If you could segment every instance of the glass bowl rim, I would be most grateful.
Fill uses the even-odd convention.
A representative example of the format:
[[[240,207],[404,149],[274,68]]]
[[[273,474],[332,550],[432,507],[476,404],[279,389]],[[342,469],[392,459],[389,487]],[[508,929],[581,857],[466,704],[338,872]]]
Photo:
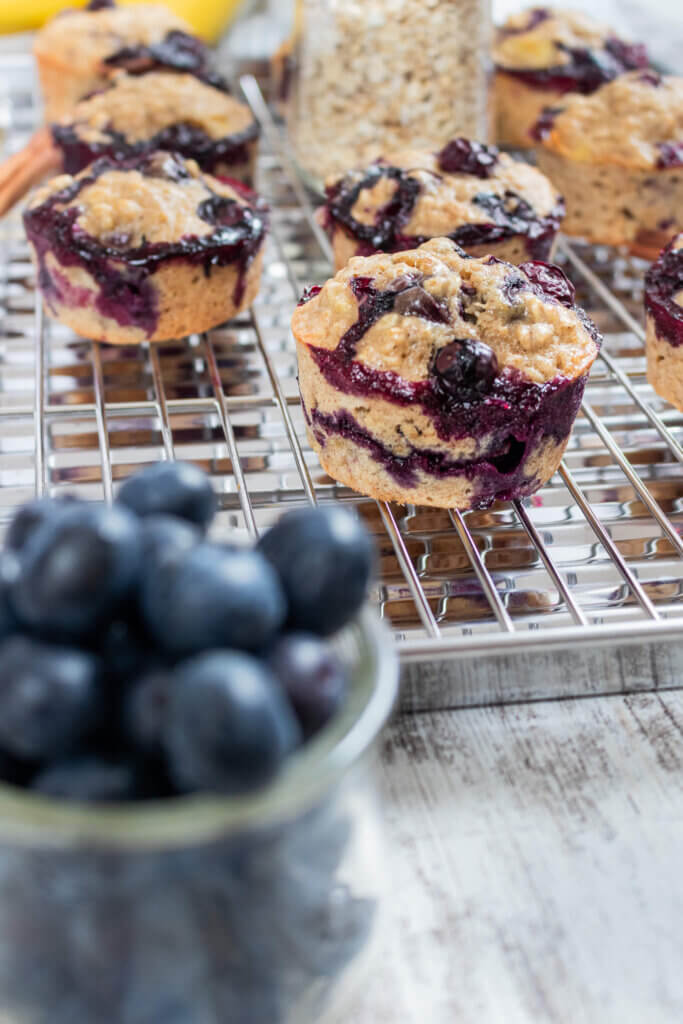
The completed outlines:
[[[99,804],[70,803],[49,798],[0,782],[0,843],[39,847],[94,846],[133,851],[190,846],[260,827],[270,827],[303,813],[333,787],[372,745],[392,711],[398,690],[398,656],[388,629],[372,609],[366,606],[346,632],[358,637],[358,675],[364,678],[352,688],[351,697],[364,698],[356,711],[339,714],[323,731],[293,756],[278,777],[257,793],[238,796],[191,795],[137,803]]]

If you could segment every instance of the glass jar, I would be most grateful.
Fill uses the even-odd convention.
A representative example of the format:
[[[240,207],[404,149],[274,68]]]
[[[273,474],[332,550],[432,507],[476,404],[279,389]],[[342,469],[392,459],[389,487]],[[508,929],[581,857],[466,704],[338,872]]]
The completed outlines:
[[[354,666],[351,698],[341,716],[293,758],[280,778],[256,796],[228,799],[197,797],[124,807],[87,808],[47,800],[0,786],[0,1020],[44,1024],[271,1024],[322,1020],[345,999],[378,933],[382,880],[386,875],[374,789],[374,742],[392,707],[397,687],[397,662],[384,628],[369,612],[343,637],[344,654]]]
[[[400,149],[438,149],[456,135],[488,141],[490,130],[489,90],[491,34],[490,0],[297,0],[292,86],[287,105],[288,132],[300,167],[317,182]]]

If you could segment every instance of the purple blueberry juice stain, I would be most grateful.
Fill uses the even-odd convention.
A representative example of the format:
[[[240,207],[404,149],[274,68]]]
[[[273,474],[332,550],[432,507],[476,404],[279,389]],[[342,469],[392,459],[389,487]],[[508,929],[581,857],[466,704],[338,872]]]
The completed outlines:
[[[403,234],[402,229],[410,218],[422,187],[419,181],[402,169],[378,163],[361,180],[344,178],[328,188],[325,221],[328,232],[338,224],[359,243],[357,255],[370,255],[376,251],[395,252],[416,248],[428,240],[428,236],[414,236]],[[539,217],[528,202],[511,189],[501,194],[481,192],[473,200],[488,216],[487,221],[462,225],[446,236],[463,248],[493,245],[520,236],[524,238],[529,257],[541,260],[548,258],[565,209],[561,199],[549,215]],[[390,202],[378,210],[374,224],[363,224],[353,217],[352,210],[362,191],[375,185],[383,176],[399,182],[396,191]],[[495,148],[472,143],[470,154],[462,152],[458,144],[464,140],[455,139],[442,150],[440,158],[453,146],[450,159],[482,163],[478,170],[459,168],[483,178],[492,172],[493,164],[489,163]]]
[[[500,71],[512,76],[531,88],[562,93],[568,92],[593,93],[601,86],[627,71],[648,68],[649,62],[646,48],[640,44],[628,44],[615,37],[607,37],[603,49],[574,48],[558,43],[557,47],[569,57],[566,63],[543,69],[534,69],[499,67]]]
[[[148,335],[153,334],[158,322],[156,291],[150,279],[160,264],[172,258],[202,267],[208,278],[213,267],[237,263],[239,271],[233,300],[238,304],[244,293],[246,273],[262,242],[267,228],[267,210],[259,201],[248,207],[213,193],[198,206],[197,215],[215,228],[205,236],[187,236],[175,242],[146,243],[130,248],[125,238],[112,236],[107,243],[88,234],[76,224],[80,212],[78,207],[56,208],[74,200],[82,190],[109,170],[137,170],[146,175],[180,181],[188,177],[185,167],[172,156],[153,154],[121,163],[104,158],[92,165],[89,174],[51,196],[39,206],[25,211],[24,222],[27,235],[36,252],[39,282],[48,302],[58,297],[58,282],[52,282],[52,272],[45,259],[50,251],[60,265],[83,267],[95,280],[99,290],[94,295],[94,304],[99,313],[123,326],[138,326]]]
[[[507,37],[525,33],[533,30],[540,24],[549,19],[551,15],[547,8],[538,7],[531,9],[528,13],[527,21],[522,25],[518,27],[509,27],[505,26],[499,29],[499,35],[502,37]]]
[[[102,156],[118,161],[123,161],[136,156],[160,150],[177,153],[188,159],[194,159],[204,171],[213,172],[222,165],[233,166],[246,165],[250,159],[249,146],[259,135],[258,125],[254,122],[242,131],[219,139],[212,138],[197,125],[189,123],[180,122],[168,126],[148,139],[132,142],[126,139],[125,135],[110,128],[105,128],[106,142],[87,142],[81,136],[77,126],[53,124],[51,130],[54,141],[61,151],[64,171],[74,175]]]
[[[529,132],[530,136],[537,142],[541,142],[549,135],[553,128],[555,120],[564,108],[560,107],[545,107],[541,114]]]
[[[327,188],[327,211],[332,220],[345,226],[356,239],[371,245],[375,249],[384,249],[391,244],[400,228],[409,220],[421,189],[421,183],[402,169],[381,163],[371,166],[361,179],[345,177]],[[362,191],[373,188],[383,177],[396,182],[396,189],[390,201],[377,211],[374,223],[365,225],[354,218],[352,211]]]
[[[678,142],[660,142],[656,144],[659,151],[659,155],[656,166],[660,169],[670,169],[683,166],[683,140]]]
[[[299,306],[304,305],[319,294],[322,290],[322,286],[316,285],[305,288],[297,304]]]
[[[222,91],[229,92],[229,88],[225,79],[211,68],[211,51],[199,38],[177,30],[170,30],[160,42],[149,44],[138,44],[122,48],[109,56],[104,62],[108,67],[124,69],[129,74],[137,75],[160,69],[188,73]]]
[[[683,250],[674,251],[672,242],[647,272],[645,278],[645,304],[648,314],[653,318],[657,336],[675,347],[683,346],[683,308],[675,301],[674,296],[683,289]]]
[[[528,423],[520,437],[514,429],[502,429],[488,441],[486,453],[476,458],[458,460],[439,450],[411,446],[407,455],[398,455],[365,429],[349,411],[343,410],[328,415],[315,408],[309,414],[315,436],[322,448],[328,436],[339,436],[368,451],[371,457],[402,487],[409,489],[419,484],[418,472],[439,479],[451,477],[464,477],[475,485],[472,503],[474,507],[487,507],[494,499],[513,500],[532,492],[537,487],[537,477],[526,472],[526,461],[550,437],[561,444],[569,434],[583,393],[585,377],[574,381],[556,381],[555,402],[546,395],[546,414]],[[552,434],[544,429],[544,417],[553,420],[553,413],[561,413],[567,428],[562,436],[556,424]]]

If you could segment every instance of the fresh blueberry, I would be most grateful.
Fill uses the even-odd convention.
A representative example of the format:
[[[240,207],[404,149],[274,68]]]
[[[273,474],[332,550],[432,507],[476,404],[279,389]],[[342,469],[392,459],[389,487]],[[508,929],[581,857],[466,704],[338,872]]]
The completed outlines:
[[[158,644],[171,654],[189,654],[214,647],[229,647],[257,651],[270,643],[284,622],[286,615],[286,601],[276,573],[260,552],[252,549],[233,548],[202,542],[178,559],[164,562],[142,580],[141,603],[146,621]]]
[[[202,540],[202,534],[199,528],[186,520],[169,515],[150,515],[140,521],[141,561],[143,573],[169,559],[176,559],[196,545]]]
[[[102,661],[104,671],[108,679],[119,686],[127,684],[148,669],[155,656],[151,639],[144,629],[143,625],[137,618],[137,608],[133,607],[128,615],[115,618],[99,631],[95,648]]]
[[[269,659],[271,668],[286,692],[301,724],[305,735],[310,736],[324,726],[342,704],[348,690],[348,676],[342,664],[328,644],[312,634],[293,633],[280,638]]]
[[[351,513],[338,506],[295,510],[287,513],[260,539],[259,548],[275,568],[281,580],[289,605],[289,624],[293,630],[309,631],[321,635],[331,634],[346,624],[359,610],[364,600],[374,563],[374,549],[372,540],[361,522]]]
[[[134,765],[126,761],[115,761],[93,756],[84,755],[57,761],[48,766],[34,778],[31,788],[45,796],[63,798],[83,802],[106,802],[131,800],[136,794],[136,771]]]
[[[117,495],[117,502],[126,506],[137,515],[142,517],[164,514],[186,520],[205,530],[213,519],[216,509],[216,497],[208,477],[199,467],[190,463],[166,461],[147,467],[124,482]]]
[[[74,649],[44,645],[24,637],[12,637],[0,647],[0,664],[2,668],[2,687],[0,691],[0,746],[13,756],[40,761],[57,757],[72,750],[92,726],[97,714],[100,695],[98,662],[92,655]]]
[[[563,272],[558,266],[538,260],[532,260],[520,264],[519,268],[534,285],[546,296],[554,299],[567,307],[572,308],[575,302],[575,288]]]
[[[171,695],[172,676],[169,671],[158,669],[147,674],[136,681],[126,695],[124,709],[124,732],[131,744],[139,753],[148,757],[159,757],[162,753],[162,736]]]
[[[207,652],[182,664],[176,671],[164,731],[164,742],[171,776],[182,791],[203,790],[228,793],[243,792],[264,784],[275,775],[286,757],[300,743],[300,731],[293,712],[281,687],[265,664],[248,655],[228,650]]]
[[[103,505],[78,504],[69,507],[38,528],[27,543],[22,555],[20,574],[10,589],[10,601],[20,623],[47,636],[79,637],[89,633],[113,610],[131,588],[138,574],[140,549],[137,520],[124,507],[109,508]]]
[[[478,395],[484,395],[489,391],[498,373],[497,357],[490,347],[477,339],[469,338],[456,339],[439,350],[435,358],[434,369],[438,380],[446,392],[454,397],[466,400]]]
[[[18,508],[10,524],[5,537],[5,549],[19,552],[23,550],[27,542],[40,526],[79,501],[72,494],[57,498],[40,498],[32,500]]]
[[[19,564],[12,552],[0,552],[0,642],[15,631],[17,627],[16,621],[10,605],[9,595],[11,583],[18,573],[19,569]]]

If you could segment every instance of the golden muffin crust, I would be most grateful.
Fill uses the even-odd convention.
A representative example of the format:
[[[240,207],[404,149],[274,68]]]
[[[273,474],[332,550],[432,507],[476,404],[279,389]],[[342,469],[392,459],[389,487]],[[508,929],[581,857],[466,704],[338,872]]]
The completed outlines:
[[[399,278],[417,273],[421,276],[421,287],[448,308],[449,322],[444,324],[394,312],[384,314],[363,335],[355,349],[355,359],[374,369],[390,371],[411,382],[428,379],[435,352],[456,338],[476,337],[494,350],[500,368],[511,367],[539,384],[559,376],[572,379],[588,371],[597,354],[597,342],[576,311],[535,291],[524,274],[512,265],[484,258],[466,258],[450,240],[437,237],[414,250],[354,258],[324,285],[320,293],[296,309],[291,325],[298,342],[317,348],[332,350],[359,318],[359,304],[349,284],[357,276],[372,278],[373,287],[384,292]],[[509,288],[512,278],[519,279],[520,288]]]
[[[476,196],[484,193],[504,196],[506,191],[512,191],[527,202],[539,217],[546,217],[556,208],[560,198],[550,181],[538,170],[503,153],[499,153],[493,174],[484,179],[468,173],[448,173],[441,169],[437,154],[416,150],[406,150],[387,155],[383,162],[388,165],[404,169],[420,184],[420,191],[409,219],[400,229],[407,236],[431,237],[448,234],[462,224],[488,223],[491,219],[490,211],[473,201]],[[350,214],[363,225],[375,222],[378,211],[392,199],[398,187],[398,181],[383,176],[374,186],[361,191]],[[368,171],[357,171],[358,179],[362,179]],[[334,185],[338,179],[332,178],[325,184]],[[352,183],[353,173],[345,177]]]
[[[131,143],[147,140],[171,125],[179,123],[191,123],[202,129],[210,138],[218,140],[242,131],[253,123],[253,117],[248,107],[227,94],[203,82],[192,75],[166,71],[151,71],[141,77],[119,72],[114,76],[111,87],[79,102],[72,116],[64,116],[59,123],[73,126],[81,139],[91,144],[108,143],[112,131],[120,133]]]
[[[661,166],[661,144],[680,144],[683,139],[683,77],[665,76],[656,84],[658,77],[651,72],[634,71],[623,75],[606,84],[589,96],[571,94],[563,102],[562,110],[554,118],[551,129],[543,141],[543,146],[555,154],[574,161],[598,164],[612,164],[627,168],[648,170]]]
[[[72,200],[56,205],[58,210],[74,207],[79,210],[76,223],[83,231],[106,244],[113,231],[118,239],[125,237],[127,247],[134,248],[144,243],[175,242],[186,236],[202,237],[210,235],[216,227],[198,216],[197,207],[214,193],[246,205],[244,198],[229,185],[201,172],[194,161],[187,160],[182,163],[189,177],[177,180],[173,177],[151,176],[134,169],[110,169],[99,175],[92,183],[85,185]],[[88,179],[91,170],[87,168],[76,176],[60,175],[35,191],[28,205],[29,210],[39,206],[51,196],[79,180]]]
[[[609,28],[581,12],[563,9],[554,9],[539,19],[536,14],[545,9],[531,8],[511,15],[497,31],[493,49],[493,60],[499,67],[534,70],[561,66],[571,62],[571,55],[568,51],[575,48],[602,49],[606,39],[613,35]]]
[[[83,72],[95,68],[108,57],[128,45],[137,44],[149,45],[163,40],[168,32],[175,30],[191,34],[192,30],[188,23],[164,6],[147,4],[133,6],[106,8],[94,11],[71,11],[57,16],[47,23],[36,37],[34,48],[37,57],[58,55],[60,63]]]

